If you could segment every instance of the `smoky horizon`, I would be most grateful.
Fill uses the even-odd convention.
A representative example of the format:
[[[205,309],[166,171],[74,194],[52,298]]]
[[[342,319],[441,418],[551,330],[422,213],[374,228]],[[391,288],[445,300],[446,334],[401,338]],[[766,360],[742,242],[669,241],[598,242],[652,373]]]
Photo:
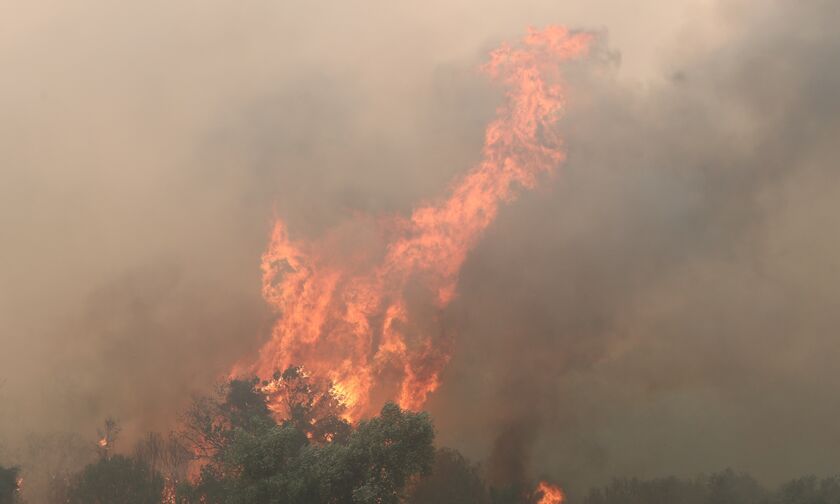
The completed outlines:
[[[105,418],[119,419],[121,451],[152,433],[176,430],[195,397],[211,393],[230,376],[267,378],[294,365],[330,382],[351,423],[377,415],[388,400],[432,417],[437,446],[453,448],[477,463],[489,480],[510,484],[540,479],[559,483],[573,498],[618,478],[692,477],[732,468],[772,487],[799,475],[840,474],[839,338],[840,220],[840,75],[837,3],[740,0],[518,2],[326,3],[272,2],[28,2],[0,1],[0,422],[0,464],[25,467],[41,455],[32,446],[69,434],[96,442]]]

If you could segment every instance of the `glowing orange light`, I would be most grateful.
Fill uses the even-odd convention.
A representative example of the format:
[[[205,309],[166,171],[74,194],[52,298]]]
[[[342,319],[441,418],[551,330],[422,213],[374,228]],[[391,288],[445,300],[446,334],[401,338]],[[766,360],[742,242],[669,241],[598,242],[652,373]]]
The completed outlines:
[[[538,503],[539,504],[561,504],[565,499],[565,495],[561,488],[544,481],[541,481],[538,485],[535,493],[540,497]]]
[[[550,173],[566,158],[555,125],[564,105],[564,91],[559,78],[559,63],[584,54],[592,36],[555,26],[539,31],[531,29],[518,45],[504,45],[492,52],[482,71],[506,88],[506,100],[486,129],[482,160],[454,185],[447,199],[415,209],[409,218],[395,217],[383,219],[382,234],[387,244],[382,258],[371,265],[347,267],[346,261],[336,258],[329,239],[307,243],[292,240],[283,221],[276,221],[262,263],[264,299],[280,314],[268,341],[262,348],[256,363],[237,366],[231,375],[250,372],[264,379],[291,365],[304,365],[309,372],[331,379],[337,397],[347,406],[347,419],[354,420],[373,413],[372,392],[395,384],[390,394],[403,408],[418,409],[440,384],[439,374],[450,359],[451,341],[446,337],[431,338],[414,324],[406,293],[408,286],[421,285],[430,295],[434,308],[446,307],[456,294],[458,275],[466,256],[495,217],[501,204],[515,199],[518,188],[534,188],[541,174]]]

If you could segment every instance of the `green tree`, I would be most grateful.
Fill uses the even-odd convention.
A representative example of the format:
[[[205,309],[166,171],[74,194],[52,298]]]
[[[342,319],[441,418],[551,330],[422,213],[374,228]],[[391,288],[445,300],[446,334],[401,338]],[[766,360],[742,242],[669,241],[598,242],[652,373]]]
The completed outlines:
[[[489,490],[491,504],[532,504],[529,496],[530,488],[526,488],[520,483],[513,483],[506,485],[497,487],[492,485]]]
[[[27,502],[34,504],[67,504],[67,493],[74,475],[88,464],[96,459],[96,450],[93,449],[90,441],[75,433],[63,432],[33,433],[26,437],[21,457],[21,464],[24,469],[25,487],[22,492]]]
[[[432,470],[427,476],[420,478],[413,484],[407,500],[408,504],[486,504],[489,500],[488,490],[485,483],[480,474],[479,467],[473,464],[457,451],[443,448],[436,451]]]
[[[584,500],[584,504],[763,504],[769,502],[770,495],[749,475],[728,469],[721,472],[686,480],[673,477],[658,478],[650,480],[628,479],[616,479],[610,484],[602,488],[592,490]]]
[[[836,476],[819,480],[813,476],[806,477],[795,479],[782,485],[777,493],[775,501],[779,504],[840,504],[840,477]]]
[[[345,408],[332,390],[332,384],[327,380],[309,375],[301,367],[291,366],[281,373],[275,373],[272,380],[263,383],[261,389],[273,407],[275,414],[283,418],[283,423],[291,425],[305,434],[311,441],[320,443],[346,440],[350,432],[350,425],[340,417]]]
[[[0,504],[12,504],[16,502],[18,494],[18,486],[19,468],[15,467],[7,468],[0,466]]]
[[[731,469],[727,469],[721,472],[713,474],[708,478],[708,492],[707,503],[712,504],[759,504],[766,503],[769,498],[768,492],[752,477],[745,473],[737,473]]]
[[[135,443],[133,457],[146,466],[154,473],[161,474],[165,482],[164,492],[169,495],[181,482],[186,480],[190,463],[192,459],[192,455],[174,432],[167,437],[155,432],[150,432]]]
[[[98,461],[85,467],[72,481],[68,494],[68,504],[160,504],[164,485],[163,478],[137,459],[127,457],[120,455],[115,455],[108,458],[102,458]]]
[[[340,502],[391,504],[399,502],[402,491],[411,477],[428,473],[431,469],[434,457],[434,431],[428,414],[404,411],[394,404],[388,403],[381,409],[380,416],[361,423],[351,435],[347,448],[346,464],[342,472],[352,472],[352,477],[343,480],[352,485],[352,500],[345,500]]]
[[[184,436],[202,456],[203,466],[197,484],[182,484],[177,493],[182,502],[216,504],[375,504],[397,504],[409,480],[430,469],[434,456],[433,442],[434,430],[427,414],[404,411],[393,404],[386,404],[378,417],[362,422],[354,429],[337,415],[340,405],[334,397],[328,397],[330,384],[314,382],[297,368],[291,368],[268,382],[233,380],[217,398],[199,398],[186,416],[188,426]],[[285,411],[279,413],[275,406],[280,403]]]
[[[592,490],[583,502],[587,504],[705,504],[708,499],[708,487],[704,479],[694,480],[683,480],[673,477],[666,477],[651,480],[627,479],[615,479],[608,485],[602,488]]]

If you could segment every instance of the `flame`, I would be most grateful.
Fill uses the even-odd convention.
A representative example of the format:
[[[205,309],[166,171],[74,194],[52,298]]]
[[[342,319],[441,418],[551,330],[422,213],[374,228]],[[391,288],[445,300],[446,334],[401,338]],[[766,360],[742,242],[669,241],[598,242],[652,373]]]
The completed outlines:
[[[374,393],[396,399],[402,408],[419,409],[440,383],[440,373],[451,357],[451,339],[433,335],[418,328],[406,296],[407,287],[419,285],[429,294],[431,307],[440,310],[455,297],[459,271],[468,253],[495,218],[501,204],[514,200],[519,188],[534,188],[539,175],[552,172],[566,157],[554,125],[564,106],[564,92],[559,80],[559,63],[580,56],[586,51],[592,36],[555,26],[539,31],[531,29],[517,46],[505,44],[492,52],[482,71],[506,87],[506,100],[486,129],[482,161],[455,184],[448,198],[416,208],[409,218],[393,217],[383,219],[382,232],[386,245],[380,257],[347,266],[348,260],[336,259],[333,242],[328,238],[313,242],[293,241],[282,219],[275,222],[267,250],[262,257],[263,297],[280,315],[255,364],[236,367],[231,375],[252,372],[264,379],[291,365],[303,365],[311,372],[332,380],[337,397],[347,406],[348,418],[357,419],[371,413]]]
[[[560,504],[565,501],[565,495],[561,488],[544,481],[541,481],[538,485],[535,494],[540,497],[536,504]]]
[[[164,485],[161,498],[161,504],[177,504],[177,481],[170,477],[166,477],[164,480]]]
[[[109,443],[107,437],[103,437],[98,441],[98,445],[103,448],[107,446]]]

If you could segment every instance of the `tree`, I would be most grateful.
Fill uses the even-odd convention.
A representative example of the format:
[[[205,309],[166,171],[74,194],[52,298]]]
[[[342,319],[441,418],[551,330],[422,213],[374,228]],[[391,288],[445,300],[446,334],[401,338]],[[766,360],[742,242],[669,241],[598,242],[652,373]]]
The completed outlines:
[[[19,468],[15,467],[6,468],[0,465],[0,504],[12,504],[17,501],[18,489]]]
[[[479,467],[473,464],[457,451],[443,448],[436,451],[433,467],[429,475],[415,481],[409,494],[408,504],[484,504],[489,502],[488,490],[479,472]]]
[[[164,496],[173,496],[177,487],[181,482],[186,480],[189,465],[192,460],[193,456],[176,435],[172,432],[167,438],[156,432],[149,432],[146,436],[137,442],[134,449],[134,459],[145,465],[153,472],[160,473],[164,479]]]
[[[434,432],[430,419],[427,414],[404,411],[392,403],[388,403],[381,409],[380,416],[361,423],[356,431],[352,433],[347,448],[348,453],[346,471],[356,471],[347,481],[355,486],[352,491],[352,499],[343,502],[394,504],[398,502],[402,491],[412,476],[427,474],[431,469],[434,456],[433,440]]]
[[[327,381],[314,379],[300,368],[292,366],[281,373],[275,373],[272,380],[261,382],[256,378],[246,380],[235,379],[218,388],[213,395],[196,398],[184,416],[183,423],[185,427],[181,434],[183,441],[208,470],[221,474],[226,471],[224,454],[237,434],[242,441],[247,434],[260,435],[277,426],[286,427],[305,436],[311,443],[347,442],[351,425],[340,417],[343,407],[331,391],[331,384]]]
[[[779,504],[840,504],[840,477],[836,476],[819,480],[813,476],[809,476],[792,480],[782,485],[777,494],[775,501]]]
[[[96,458],[96,452],[91,446],[91,442],[74,433],[64,432],[33,434],[26,437],[21,464],[24,469],[25,487],[23,491],[28,502],[50,504],[66,504],[68,490],[74,474]]]
[[[708,502],[719,504],[761,504],[767,502],[769,495],[754,478],[745,473],[737,473],[731,469],[726,470],[711,475],[708,480]]]
[[[728,469],[722,472],[687,480],[670,477],[649,480],[629,479],[616,479],[610,484],[600,489],[593,489],[584,500],[584,504],[761,504],[769,502],[770,496],[753,478],[746,474]]]
[[[531,504],[529,497],[529,489],[524,487],[522,483],[514,483],[498,487],[492,486],[489,488],[490,499],[491,504]]]
[[[74,479],[68,493],[68,504],[160,504],[164,485],[162,477],[139,460],[119,455],[115,455],[108,458],[102,458],[98,461],[85,467]]]
[[[601,489],[593,489],[585,499],[584,504],[705,504],[708,500],[708,488],[704,479],[694,480],[683,480],[673,477],[667,477],[650,480],[628,479],[615,479],[608,485]]]
[[[98,434],[99,438],[96,446],[98,454],[102,458],[108,458],[113,449],[117,439],[121,431],[121,427],[115,418],[108,417],[106,418],[102,429],[98,429]]]
[[[260,390],[266,397],[274,416],[282,419],[282,423],[287,423],[304,433],[313,442],[320,443],[346,440],[350,430],[349,424],[340,417],[345,408],[333,391],[332,385],[327,379],[311,377],[302,367],[292,366],[281,373],[275,373],[272,380],[263,382]]]
[[[430,469],[434,456],[433,442],[434,430],[427,414],[404,411],[394,404],[386,404],[378,417],[362,422],[354,429],[337,415],[340,405],[334,397],[328,397],[330,384],[315,382],[297,368],[291,368],[268,382],[234,380],[215,398],[198,398],[186,416],[188,425],[184,436],[202,456],[203,465],[197,484],[182,484],[178,492],[179,501],[212,504],[262,503],[269,504],[395,504],[399,502],[409,481]],[[283,409],[269,408],[269,400],[271,405],[281,404]]]

